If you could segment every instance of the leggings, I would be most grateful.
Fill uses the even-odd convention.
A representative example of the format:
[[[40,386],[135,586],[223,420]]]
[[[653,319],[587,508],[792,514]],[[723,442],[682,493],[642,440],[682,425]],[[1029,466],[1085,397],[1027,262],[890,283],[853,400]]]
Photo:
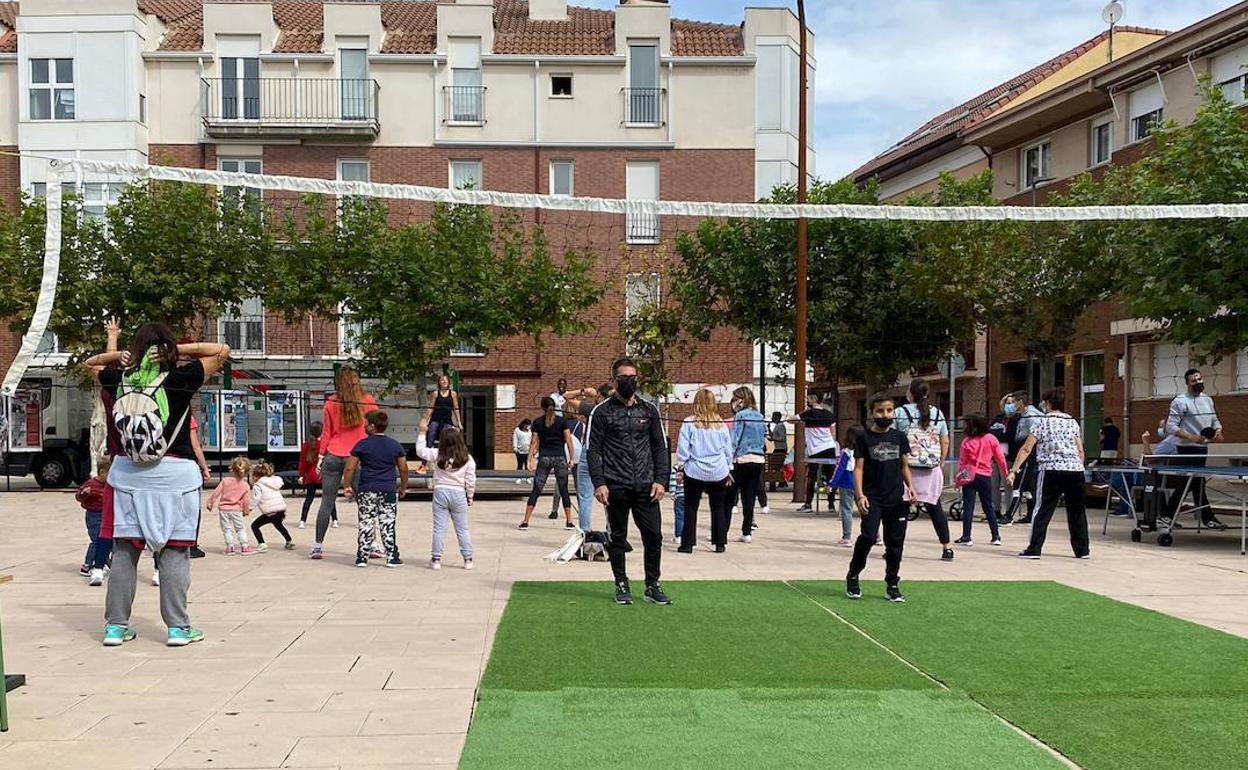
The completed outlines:
[[[251,530],[259,544],[264,544],[265,541],[260,529],[263,525],[272,525],[287,543],[291,541],[291,537],[288,531],[284,526],[283,522],[286,515],[284,511],[271,514],[259,514],[251,525]]]
[[[739,490],[740,500],[740,508],[742,512],[742,535],[750,536],[753,530],[755,502],[762,488],[762,463],[737,463],[734,467],[735,490]],[[732,505],[727,508],[731,512]]]
[[[302,509],[300,521],[306,522],[310,510],[314,503],[316,491],[320,488],[320,483],[312,483],[310,484],[305,484],[306,494]],[[336,504],[331,510],[330,516],[333,521],[337,521]]]
[[[568,465],[564,456],[539,456],[533,482],[533,487],[527,502],[528,506],[534,506],[541,495],[549,476],[553,472],[556,477],[558,491],[564,510],[572,508],[568,483],[569,473]]]
[[[330,454],[325,456],[322,465],[322,491],[323,495],[316,522],[316,544],[323,543],[328,530],[331,518],[336,519],[336,501],[338,493],[344,481],[343,474],[346,463],[346,458]]]
[[[992,477],[987,475],[976,475],[975,480],[963,487],[963,539],[971,539],[975,506],[975,499],[977,495],[983,505],[990,527],[991,535],[994,540],[999,538],[999,533],[997,516],[993,506],[992,491]]]

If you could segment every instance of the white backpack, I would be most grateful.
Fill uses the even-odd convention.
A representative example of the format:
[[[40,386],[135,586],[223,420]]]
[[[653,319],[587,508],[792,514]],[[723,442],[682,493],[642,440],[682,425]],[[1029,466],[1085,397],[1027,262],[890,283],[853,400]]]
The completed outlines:
[[[118,396],[112,408],[113,421],[117,429],[122,451],[128,458],[137,463],[150,463],[160,461],[169,450],[169,442],[165,436],[165,426],[161,416],[156,394],[163,386],[169,373],[165,372],[157,377],[149,387],[124,391],[124,384],[118,387]],[[175,436],[180,432],[187,415],[184,411],[171,435]]]
[[[914,405],[909,404],[902,407],[908,418],[906,434],[910,449],[910,453],[907,457],[908,466],[920,468],[935,468],[940,466],[942,462],[938,419],[940,414],[934,406],[929,406],[929,426],[925,429],[920,426],[920,416],[917,408],[911,409]]]

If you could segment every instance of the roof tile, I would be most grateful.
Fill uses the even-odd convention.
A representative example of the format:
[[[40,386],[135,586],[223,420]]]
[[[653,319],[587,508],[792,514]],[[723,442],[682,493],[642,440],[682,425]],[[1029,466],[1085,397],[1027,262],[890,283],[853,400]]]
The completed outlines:
[[[528,16],[528,4],[513,0],[495,0],[494,20],[495,30],[494,52],[502,54],[601,55],[615,54],[614,12],[569,6],[567,21],[531,20]]]
[[[673,56],[712,57],[740,56],[744,54],[744,38],[742,26],[718,24],[680,19],[673,19],[671,23],[671,47]]]

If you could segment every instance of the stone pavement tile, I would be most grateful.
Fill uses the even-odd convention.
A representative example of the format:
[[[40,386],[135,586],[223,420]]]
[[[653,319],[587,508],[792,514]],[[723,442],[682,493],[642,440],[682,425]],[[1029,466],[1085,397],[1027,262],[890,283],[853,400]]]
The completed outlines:
[[[227,737],[217,736],[206,738],[191,737],[185,740],[157,766],[161,769],[174,767],[181,768],[279,768],[298,740],[293,736],[282,734],[248,734]]]
[[[269,685],[260,685],[253,682],[224,704],[222,710],[226,712],[233,711],[298,712],[314,712],[320,710],[335,689],[327,684],[314,689],[286,689]]]
[[[402,736],[382,735],[359,736],[350,738],[317,737],[300,739],[282,767],[319,767],[328,764],[355,763],[407,768],[423,764],[452,764],[457,762],[465,739],[465,735],[441,734],[411,734]]]
[[[441,711],[470,713],[476,697],[475,689],[471,687],[454,688],[386,690],[374,693],[360,691],[335,693],[323,707],[322,712],[366,710],[380,712],[409,712],[415,716],[435,715]],[[441,730],[432,730],[429,732],[441,732]]]
[[[378,691],[382,689],[390,675],[388,671],[375,670],[360,672],[316,672],[306,675],[296,672],[292,673],[280,672],[265,672],[252,679],[249,688],[267,688],[272,691],[286,690],[291,692],[304,690],[319,691],[328,688],[335,691],[346,690],[365,690]]]
[[[305,639],[301,638],[291,643],[282,655],[316,656],[336,653],[346,648],[341,641],[326,639]],[[348,647],[361,654],[400,655],[408,648],[408,642],[401,639],[393,640],[370,640],[357,642]],[[361,625],[357,628],[362,635],[369,634],[373,626]]]
[[[223,742],[244,738],[254,738],[266,735],[279,735],[284,737],[317,736],[353,736],[358,734],[368,715],[367,709],[343,710],[308,713],[276,713],[257,710],[238,712],[231,711],[213,716],[196,729],[191,737],[197,739],[217,738]]]
[[[91,696],[81,693],[42,694],[34,693],[26,686],[8,693],[7,703],[11,717],[21,716],[31,718],[52,716],[63,713],[81,703]],[[6,660],[6,667],[10,670],[21,670],[14,666],[8,665]]]
[[[280,673],[302,673],[310,675],[325,673],[346,673],[350,671],[360,656],[353,651],[334,654],[308,655],[288,651],[268,663],[264,670],[265,674]]]
[[[176,740],[146,740],[79,739],[71,741],[18,741],[0,751],[0,767],[22,770],[100,770],[105,767],[111,770],[152,770],[178,745]]]
[[[157,740],[173,738],[186,738],[216,712],[196,708],[192,710],[167,710],[163,712],[138,715],[123,712],[109,715],[99,721],[82,735],[86,738],[111,739],[140,739]],[[199,706],[194,700],[188,700],[190,706]]]
[[[405,659],[411,662],[395,669],[386,686],[387,690],[419,689],[475,686],[484,667],[483,655],[440,655],[421,659],[409,656]]]
[[[148,658],[131,672],[135,674],[165,677],[184,675],[210,674],[216,676],[227,676],[233,679],[246,678],[258,673],[268,665],[269,661],[256,657],[236,657],[232,656],[212,657],[198,657],[191,665],[179,655],[175,655],[159,658]],[[160,691],[159,683],[154,689]]]
[[[466,732],[469,726],[472,708],[454,709],[444,708],[423,712],[416,712],[408,709],[393,711],[375,710],[371,712],[360,731],[360,735],[402,735],[414,733],[431,734],[435,733],[462,734]]]
[[[29,676],[26,685],[39,694],[61,694],[109,692],[137,694],[147,692],[161,680],[161,676],[86,675],[43,674]]]
[[[92,727],[100,722],[104,717],[86,713],[66,713],[41,717],[22,716],[15,711],[10,720],[9,735],[20,742],[35,741],[68,741],[83,735]],[[3,755],[0,755],[0,767],[4,767]]]
[[[159,718],[166,714],[206,710],[211,711],[219,709],[233,696],[229,693],[203,693],[196,695],[193,701],[189,703],[186,694],[172,694],[160,692],[150,692],[139,695],[123,693],[99,692],[83,699],[67,713],[80,713],[103,717],[116,714],[135,719]]]

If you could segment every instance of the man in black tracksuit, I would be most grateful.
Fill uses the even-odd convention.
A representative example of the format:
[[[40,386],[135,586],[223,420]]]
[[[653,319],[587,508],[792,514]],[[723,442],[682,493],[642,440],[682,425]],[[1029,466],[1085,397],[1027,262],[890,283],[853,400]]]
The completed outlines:
[[[662,605],[671,604],[659,585],[662,538],[659,503],[665,494],[665,486],[670,476],[670,457],[663,422],[656,407],[637,398],[638,378],[635,363],[624,357],[613,364],[615,393],[593,410],[586,439],[589,471],[597,499],[606,506],[608,522],[608,542],[606,546],[615,580],[615,602],[622,605],[633,604],[626,569],[626,553],[632,550],[627,538],[630,512],[641,534],[644,551],[646,601]]]

